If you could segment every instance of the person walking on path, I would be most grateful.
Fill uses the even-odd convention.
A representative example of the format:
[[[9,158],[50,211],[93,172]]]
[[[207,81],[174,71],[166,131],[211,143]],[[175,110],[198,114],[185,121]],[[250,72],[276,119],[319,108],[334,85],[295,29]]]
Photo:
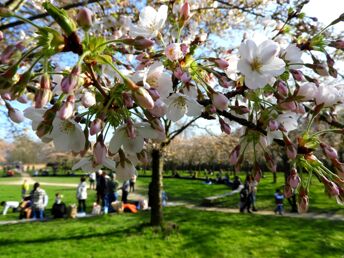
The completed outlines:
[[[275,214],[279,213],[279,215],[283,215],[283,203],[284,195],[282,194],[280,189],[277,189],[274,195],[276,204],[276,207],[274,211],[275,211]]]
[[[77,192],[78,206],[78,212],[86,212],[86,208],[87,190],[87,186],[86,179],[83,175],[80,180],[80,182],[77,188]]]

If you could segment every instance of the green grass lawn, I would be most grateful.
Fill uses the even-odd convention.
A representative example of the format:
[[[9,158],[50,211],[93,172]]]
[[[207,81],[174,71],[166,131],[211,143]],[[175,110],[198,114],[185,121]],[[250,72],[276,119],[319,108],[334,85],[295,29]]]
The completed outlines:
[[[0,242],[1,248],[0,257],[160,257],[282,257],[339,257],[343,256],[344,240],[344,223],[324,220],[312,220],[269,216],[230,214],[191,210],[184,208],[166,208],[165,213],[165,221],[172,221],[178,225],[178,230],[172,230],[171,223],[167,223],[167,228],[163,231],[146,227],[145,223],[149,220],[149,213],[145,212],[136,214],[111,215],[73,220],[60,220],[1,226],[0,235]]]
[[[202,203],[202,200],[206,197],[222,194],[231,191],[226,185],[205,185],[203,181],[186,179],[164,178],[164,188],[168,195],[169,201],[178,201],[187,202],[198,205]],[[336,200],[325,195],[323,187],[315,178],[312,182],[310,194],[310,211],[315,212],[330,212],[344,215],[344,207],[337,204]],[[275,205],[273,195],[277,187],[281,187],[284,182],[283,174],[278,174],[277,180],[277,184],[272,183],[272,175],[266,172],[266,178],[262,179],[258,187],[257,200],[257,208],[263,210],[273,210]],[[52,204],[55,192],[61,192],[64,196],[65,203],[75,203],[75,188],[51,186],[46,186],[42,183],[42,187],[47,190],[50,198],[50,204]],[[20,186],[6,186],[0,185],[0,200],[20,200]],[[61,183],[71,183],[77,185],[79,181],[79,177],[36,177],[37,182]],[[137,186],[137,192],[147,197],[148,185],[151,179],[148,177],[138,177]],[[219,206],[223,207],[238,208],[239,197],[237,194],[226,198]],[[94,191],[89,190],[90,195],[88,199],[89,207],[95,201],[95,195]],[[22,180],[18,178],[0,178],[0,182]],[[290,207],[285,200],[285,207],[287,211]],[[240,178],[244,179],[245,175],[243,173]],[[2,219],[0,215],[0,220]]]

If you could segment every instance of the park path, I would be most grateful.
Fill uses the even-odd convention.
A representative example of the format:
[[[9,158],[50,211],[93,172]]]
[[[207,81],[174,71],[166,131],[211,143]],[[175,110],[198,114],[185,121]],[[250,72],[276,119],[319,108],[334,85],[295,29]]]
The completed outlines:
[[[0,182],[0,185],[21,185],[25,179],[31,185],[38,181],[36,180],[29,175],[28,173],[24,172],[22,172],[20,178],[14,177],[13,179],[15,180],[11,181]],[[78,184],[76,183],[69,183],[51,182],[45,182],[42,180],[40,180],[40,184],[43,186],[53,186],[72,187],[77,187]]]

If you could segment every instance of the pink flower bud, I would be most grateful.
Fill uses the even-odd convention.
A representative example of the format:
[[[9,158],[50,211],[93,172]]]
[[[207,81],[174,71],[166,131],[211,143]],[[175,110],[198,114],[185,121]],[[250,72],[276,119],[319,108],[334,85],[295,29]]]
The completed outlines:
[[[45,106],[51,99],[52,95],[50,79],[48,74],[44,74],[41,78],[40,84],[40,88],[38,92],[36,93],[35,98],[35,108],[41,108]]]
[[[160,117],[164,116],[167,112],[167,107],[165,103],[159,99],[157,99],[154,104],[154,108],[149,110],[150,113],[155,117]]]
[[[90,9],[86,8],[81,8],[78,13],[76,19],[77,22],[79,26],[86,30],[88,30],[93,24],[93,13]]]
[[[280,108],[284,109],[282,110],[286,110],[295,111],[297,108],[297,106],[295,102],[293,101],[289,101],[287,102],[283,102],[279,104]]]
[[[23,112],[17,109],[13,108],[12,108],[8,110],[8,114],[11,120],[16,123],[20,123],[24,121],[24,117]]]
[[[136,138],[136,130],[134,126],[132,121],[129,119],[127,122],[126,131],[129,138],[134,139]]]
[[[289,176],[287,180],[288,184],[294,189],[296,189],[297,188],[301,181],[301,179],[298,175],[297,171],[294,167],[291,171]]]
[[[154,88],[150,88],[147,90],[150,95],[153,99],[155,101],[160,98],[160,95],[158,91],[156,91],[158,90]]]
[[[344,50],[344,40],[337,40],[332,42],[331,42],[330,46],[331,46],[338,49]]]
[[[304,79],[304,77],[301,71],[292,69],[290,69],[290,71],[293,77],[296,81],[303,81]]]
[[[342,163],[337,159],[332,159],[331,162],[332,160],[332,165],[333,165],[335,169],[337,174],[342,178],[344,178],[344,164]]]
[[[339,189],[338,187],[334,182],[330,181],[329,183],[325,185],[326,189],[326,193],[327,192],[329,196],[334,197],[338,196],[339,194]]]
[[[222,58],[217,58],[219,59],[215,59],[214,62],[218,68],[223,69],[221,70],[225,70],[227,69],[229,65],[228,61]]]
[[[270,156],[266,151],[264,154],[266,162],[267,167],[268,167],[271,172],[276,172],[277,168],[277,165],[272,157],[273,156]]]
[[[236,146],[230,154],[229,159],[229,163],[232,165],[236,165],[238,161],[238,159],[240,155],[240,148],[241,148],[240,144]]]
[[[102,120],[103,119],[97,118],[91,122],[90,125],[90,135],[94,135],[98,133],[102,130],[104,125],[104,121]]]
[[[260,180],[262,176],[262,171],[259,166],[258,163],[255,163],[253,167],[253,171],[254,179],[256,182],[260,182]]]
[[[147,109],[152,109],[154,106],[154,101],[152,97],[150,95],[147,90],[142,87],[139,87],[137,90],[133,91],[132,95],[136,103],[140,106]]]
[[[75,87],[77,86],[78,82],[78,78],[68,75],[68,76],[63,78],[61,82],[61,89],[63,93],[69,94],[73,93]]]
[[[161,119],[156,118],[154,119],[153,119],[149,121],[152,127],[153,128],[160,132],[161,132],[165,133],[165,129],[161,121],[159,120]]]
[[[229,86],[234,86],[232,82],[225,76],[221,76],[219,79],[219,83],[222,87],[227,88],[231,87]]]
[[[190,6],[188,2],[185,2],[182,6],[180,10],[180,19],[184,22],[188,21],[191,15],[191,13]]]
[[[190,49],[189,45],[188,45],[184,43],[183,42],[180,46],[182,52],[184,56],[189,53]]]
[[[132,98],[131,94],[127,93],[128,92],[123,92],[122,95],[124,105],[128,108],[132,108],[134,104],[133,98]]]
[[[269,127],[270,131],[276,131],[279,127],[279,125],[278,121],[274,120],[270,120],[269,123]]]
[[[135,49],[139,50],[143,50],[151,47],[154,45],[154,41],[153,41],[149,39],[147,39],[141,36],[138,36],[134,39],[133,44],[135,48]]]
[[[182,79],[181,78],[184,73],[180,67],[178,66],[174,72],[174,76],[178,79]]]
[[[94,160],[93,158],[94,163],[98,165],[98,164],[102,164],[106,158],[107,152],[107,148],[102,141],[97,141],[95,145],[94,144],[93,156]]]
[[[4,38],[4,35],[2,31],[0,31],[0,40],[1,42]]]
[[[86,91],[85,94],[84,92],[81,98],[82,105],[87,108],[92,106],[96,104],[96,99],[94,94],[90,92]]]
[[[309,201],[309,199],[307,195],[303,195],[299,197],[298,206],[298,212],[300,213],[304,213],[308,211]]]
[[[24,94],[20,96],[17,98],[17,101],[23,104],[24,104],[28,103],[28,99],[26,95]]]
[[[291,145],[286,145],[286,153],[288,158],[292,160],[294,160],[295,159],[297,155],[297,151],[293,144],[289,144]]]
[[[277,90],[280,95],[284,97],[287,97],[288,95],[288,88],[286,84],[282,81],[279,81],[277,84]]]
[[[216,93],[212,94],[212,101],[215,106],[218,110],[223,111],[227,109],[228,107],[229,100],[228,99],[224,94],[220,93]]]
[[[229,125],[221,118],[219,120],[221,128],[221,131],[229,135],[230,133],[231,135],[231,129]]]
[[[327,158],[332,160],[333,159],[338,159],[338,155],[336,150],[332,147],[324,143],[321,143],[320,145],[323,151],[323,152]]]
[[[181,79],[182,82],[186,83],[190,82],[191,78],[188,73],[184,72],[180,79]]]
[[[74,109],[75,97],[73,95],[69,95],[67,98],[67,99],[63,104],[58,113],[58,117],[63,120],[70,119],[68,118],[72,117]]]
[[[2,93],[1,96],[3,100],[12,100],[12,96],[11,93],[7,92],[6,93]]]
[[[285,198],[289,198],[292,197],[293,193],[293,191],[291,187],[289,186],[291,185],[286,184],[284,187],[284,194]]]
[[[51,99],[52,95],[52,90],[51,92],[50,88],[46,89],[41,88],[36,94],[35,97],[35,108],[41,108],[45,106]]]

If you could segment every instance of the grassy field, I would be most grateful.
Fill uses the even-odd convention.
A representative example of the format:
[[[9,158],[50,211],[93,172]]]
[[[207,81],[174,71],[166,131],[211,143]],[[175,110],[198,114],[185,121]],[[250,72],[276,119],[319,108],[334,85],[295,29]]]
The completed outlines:
[[[231,191],[226,185],[207,185],[199,180],[178,179],[170,178],[164,178],[164,188],[168,195],[169,201],[180,201],[200,205],[205,197],[223,194]],[[344,207],[337,204],[335,199],[327,197],[324,193],[323,186],[317,180],[313,180],[310,195],[310,212],[330,212],[344,215]],[[64,200],[67,204],[76,203],[76,191],[74,187],[48,186],[44,185],[44,182],[53,183],[65,183],[78,185],[79,177],[36,177],[37,182],[42,182],[42,186],[48,193],[50,200],[49,208],[54,200],[54,196],[56,192],[61,192],[64,196]],[[284,180],[282,174],[278,176],[278,181],[276,184],[272,183],[272,176],[268,173],[258,186],[257,201],[257,208],[261,210],[273,210],[275,205],[273,195],[276,188],[282,186]],[[0,200],[20,200],[20,185],[12,186],[0,185]],[[137,192],[144,196],[147,196],[148,185],[150,181],[150,177],[138,177],[137,186]],[[238,208],[239,197],[237,194],[226,198],[218,205],[222,207]],[[95,199],[95,191],[88,190],[89,196],[87,203],[90,208]],[[9,181],[9,178],[0,178],[0,182]],[[285,207],[287,211],[290,207],[285,200]],[[7,218],[16,218],[8,213]],[[7,219],[0,215],[0,220]],[[12,178],[12,180],[21,180],[17,178]],[[240,176],[244,179],[244,174]]]
[[[165,213],[165,220],[174,222],[167,222],[165,230],[153,229],[144,225],[149,219],[149,214],[145,212],[136,214],[111,215],[73,220],[57,220],[43,223],[37,222],[22,224],[1,226],[0,237],[1,252],[0,257],[146,257],[270,257],[339,257],[343,256],[344,240],[344,223],[324,220],[313,220],[268,216],[231,214],[227,214],[215,212],[195,211],[184,208],[166,208]],[[172,228],[176,223],[177,229]]]

